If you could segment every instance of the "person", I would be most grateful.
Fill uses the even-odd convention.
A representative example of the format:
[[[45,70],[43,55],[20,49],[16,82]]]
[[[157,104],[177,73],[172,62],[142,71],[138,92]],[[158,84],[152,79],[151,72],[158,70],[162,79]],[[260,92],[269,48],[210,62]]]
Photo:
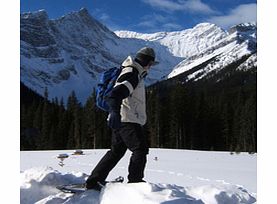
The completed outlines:
[[[146,105],[144,79],[149,71],[150,67],[158,63],[155,59],[155,53],[153,48],[148,47],[144,47],[137,52],[134,59],[129,55],[122,64],[122,69],[111,92],[107,96],[106,100],[109,107],[108,125],[112,130],[112,138],[110,150],[106,153],[93,170],[86,181],[86,189],[100,189],[99,183],[104,183],[109,173],[116,165],[128,149],[132,152],[128,168],[128,183],[145,182],[143,179],[145,166],[146,165],[147,155],[149,151],[146,138],[143,132],[142,126],[146,123]]]

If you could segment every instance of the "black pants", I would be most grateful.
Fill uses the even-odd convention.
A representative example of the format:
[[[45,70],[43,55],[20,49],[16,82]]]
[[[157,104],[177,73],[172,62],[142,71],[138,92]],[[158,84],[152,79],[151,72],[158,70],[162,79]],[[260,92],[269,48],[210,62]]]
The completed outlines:
[[[105,181],[109,173],[116,165],[119,161],[124,155],[127,149],[128,148],[132,153],[130,160],[128,169],[129,173],[128,178],[129,182],[141,182],[144,176],[144,171],[146,163],[146,156],[149,152],[145,136],[144,136],[142,127],[138,124],[134,123],[122,123],[122,127],[117,130],[113,130],[112,137],[112,143],[111,148],[103,157],[99,162],[92,172],[87,181],[87,183],[93,183],[99,181]]]

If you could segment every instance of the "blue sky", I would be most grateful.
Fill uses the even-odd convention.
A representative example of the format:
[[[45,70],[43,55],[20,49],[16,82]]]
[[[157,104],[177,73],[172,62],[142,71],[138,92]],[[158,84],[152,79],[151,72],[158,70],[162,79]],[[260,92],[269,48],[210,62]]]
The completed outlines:
[[[73,11],[77,11],[83,7],[87,8],[90,14],[112,30],[130,30],[138,32],[147,33],[162,31],[175,31],[190,28],[201,22],[209,22],[214,23],[226,29],[233,25],[244,22],[250,22],[257,21],[257,0],[21,0],[20,5],[21,14],[23,12],[36,11],[41,9],[45,9],[52,20]]]

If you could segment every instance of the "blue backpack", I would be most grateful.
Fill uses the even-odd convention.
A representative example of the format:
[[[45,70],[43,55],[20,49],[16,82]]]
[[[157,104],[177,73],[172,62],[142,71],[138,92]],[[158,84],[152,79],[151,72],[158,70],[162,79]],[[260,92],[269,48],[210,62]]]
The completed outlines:
[[[109,111],[109,108],[105,100],[105,97],[110,93],[113,88],[118,77],[121,72],[122,67],[118,68],[119,67],[113,67],[100,74],[99,82],[97,86],[96,93],[96,103],[97,107],[107,112]]]

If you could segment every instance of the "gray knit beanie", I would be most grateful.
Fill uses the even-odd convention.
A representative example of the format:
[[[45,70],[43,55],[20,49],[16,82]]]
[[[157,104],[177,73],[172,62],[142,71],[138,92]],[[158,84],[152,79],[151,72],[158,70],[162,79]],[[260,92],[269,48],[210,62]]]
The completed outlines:
[[[145,66],[149,64],[151,61],[153,66],[154,65],[155,65],[159,63],[160,62],[155,61],[156,56],[153,48],[148,47],[144,47],[140,49],[136,54],[135,61],[136,61],[143,66]]]

